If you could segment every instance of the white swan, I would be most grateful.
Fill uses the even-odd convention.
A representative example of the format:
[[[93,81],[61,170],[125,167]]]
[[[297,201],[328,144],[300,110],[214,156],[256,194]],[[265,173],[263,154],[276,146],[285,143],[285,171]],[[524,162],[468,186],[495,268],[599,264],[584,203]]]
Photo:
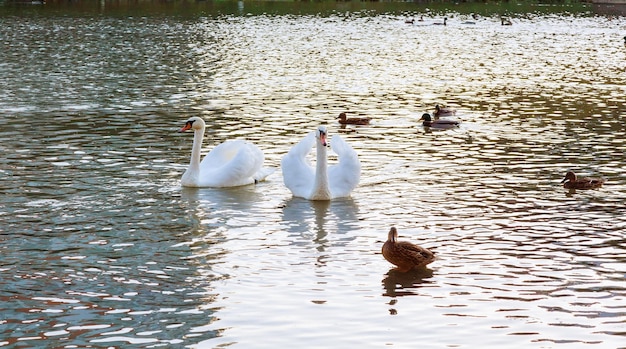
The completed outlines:
[[[281,163],[284,183],[294,196],[312,200],[329,200],[341,197],[347,197],[358,184],[360,177],[360,164],[357,154],[352,147],[345,142],[340,136],[336,135],[332,138],[331,146],[333,151],[339,156],[339,163],[328,167],[326,136],[327,138],[327,131],[325,126],[321,126],[315,131],[310,133],[284,156]],[[307,155],[316,144],[316,164],[315,169],[308,160]]]
[[[190,129],[194,129],[194,138],[190,162],[189,166],[183,175],[181,181],[182,186],[189,187],[230,187],[250,184],[264,180],[274,169],[262,168],[264,157],[263,152],[254,144],[241,140],[233,140],[227,141],[217,146],[200,161],[202,143],[205,130],[205,121],[199,117],[190,117],[179,132],[183,132]]]

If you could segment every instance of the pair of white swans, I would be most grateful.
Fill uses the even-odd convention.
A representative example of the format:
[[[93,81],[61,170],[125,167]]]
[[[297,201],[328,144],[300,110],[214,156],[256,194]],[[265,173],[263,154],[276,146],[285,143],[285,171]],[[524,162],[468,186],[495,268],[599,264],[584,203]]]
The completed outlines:
[[[321,126],[315,131],[310,133],[284,156],[281,163],[284,183],[294,196],[312,200],[329,200],[341,197],[347,197],[358,184],[360,177],[360,163],[357,155],[353,148],[337,135],[333,137],[331,147],[339,157],[339,163],[328,166],[327,141],[327,127]],[[194,129],[194,138],[190,163],[181,180],[181,185],[189,187],[228,187],[246,185],[264,180],[274,170],[262,167],[264,159],[263,152],[254,144],[240,140],[231,140],[218,145],[201,160],[201,148],[205,130],[205,121],[197,116],[186,120],[185,126],[179,132]],[[316,145],[316,166],[312,166],[306,157]]]

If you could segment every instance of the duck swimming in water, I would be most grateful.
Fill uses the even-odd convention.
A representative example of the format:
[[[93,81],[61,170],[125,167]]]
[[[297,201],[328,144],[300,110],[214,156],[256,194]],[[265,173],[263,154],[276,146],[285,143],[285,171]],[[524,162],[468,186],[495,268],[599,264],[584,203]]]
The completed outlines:
[[[434,22],[433,25],[441,25],[446,26],[447,24],[447,22],[448,18],[446,17],[444,17],[443,22]]]
[[[367,125],[371,122],[371,118],[347,118],[347,116],[345,112],[341,112],[337,118],[338,120],[339,118],[339,123],[342,124]]]
[[[397,241],[398,236],[397,229],[392,226],[388,234],[388,239],[384,244],[382,248],[383,257],[389,262],[397,266],[397,270],[401,272],[406,272],[412,269],[420,268],[432,263],[435,259],[434,253],[427,249],[407,241]]]
[[[432,120],[432,118],[430,114],[426,113],[425,112],[419,120],[423,120],[423,126],[427,127],[440,128],[450,128],[457,127],[460,125],[460,121],[452,119],[440,119]]]
[[[571,171],[569,171],[561,182],[566,189],[595,189],[601,187],[605,182],[604,178],[582,177],[577,177],[575,173]]]
[[[435,106],[435,110],[434,115],[436,117],[451,116],[456,114],[456,110],[452,108],[447,107],[443,107],[438,104]]]

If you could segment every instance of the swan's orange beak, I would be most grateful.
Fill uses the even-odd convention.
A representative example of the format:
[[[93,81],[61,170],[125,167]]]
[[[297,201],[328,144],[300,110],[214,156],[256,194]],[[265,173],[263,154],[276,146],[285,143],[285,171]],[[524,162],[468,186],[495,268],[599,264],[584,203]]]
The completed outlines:
[[[187,130],[191,129],[192,125],[192,124],[193,123],[188,121],[179,131],[179,132],[183,132]]]
[[[324,132],[320,132],[320,141],[325,148],[327,145],[326,133]]]

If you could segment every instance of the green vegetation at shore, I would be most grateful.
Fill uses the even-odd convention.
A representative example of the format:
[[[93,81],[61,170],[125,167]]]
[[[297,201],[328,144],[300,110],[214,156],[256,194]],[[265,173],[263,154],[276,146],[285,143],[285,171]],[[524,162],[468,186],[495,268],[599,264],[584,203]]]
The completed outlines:
[[[521,14],[526,13],[584,13],[589,11],[590,4],[578,0],[546,1],[527,0],[517,1],[416,1],[412,2],[396,1],[284,1],[239,1],[231,0],[209,1],[191,1],[187,0],[169,1],[145,0],[96,0],[79,2],[67,0],[0,0],[0,15],[30,14],[41,15],[68,15],[83,16],[96,15],[119,16],[183,16],[187,17],[231,15],[241,16],[256,15],[285,15],[289,14],[300,15],[330,15],[339,13],[388,14],[404,14],[427,13],[439,14],[449,12],[464,14],[476,13],[485,16]]]

